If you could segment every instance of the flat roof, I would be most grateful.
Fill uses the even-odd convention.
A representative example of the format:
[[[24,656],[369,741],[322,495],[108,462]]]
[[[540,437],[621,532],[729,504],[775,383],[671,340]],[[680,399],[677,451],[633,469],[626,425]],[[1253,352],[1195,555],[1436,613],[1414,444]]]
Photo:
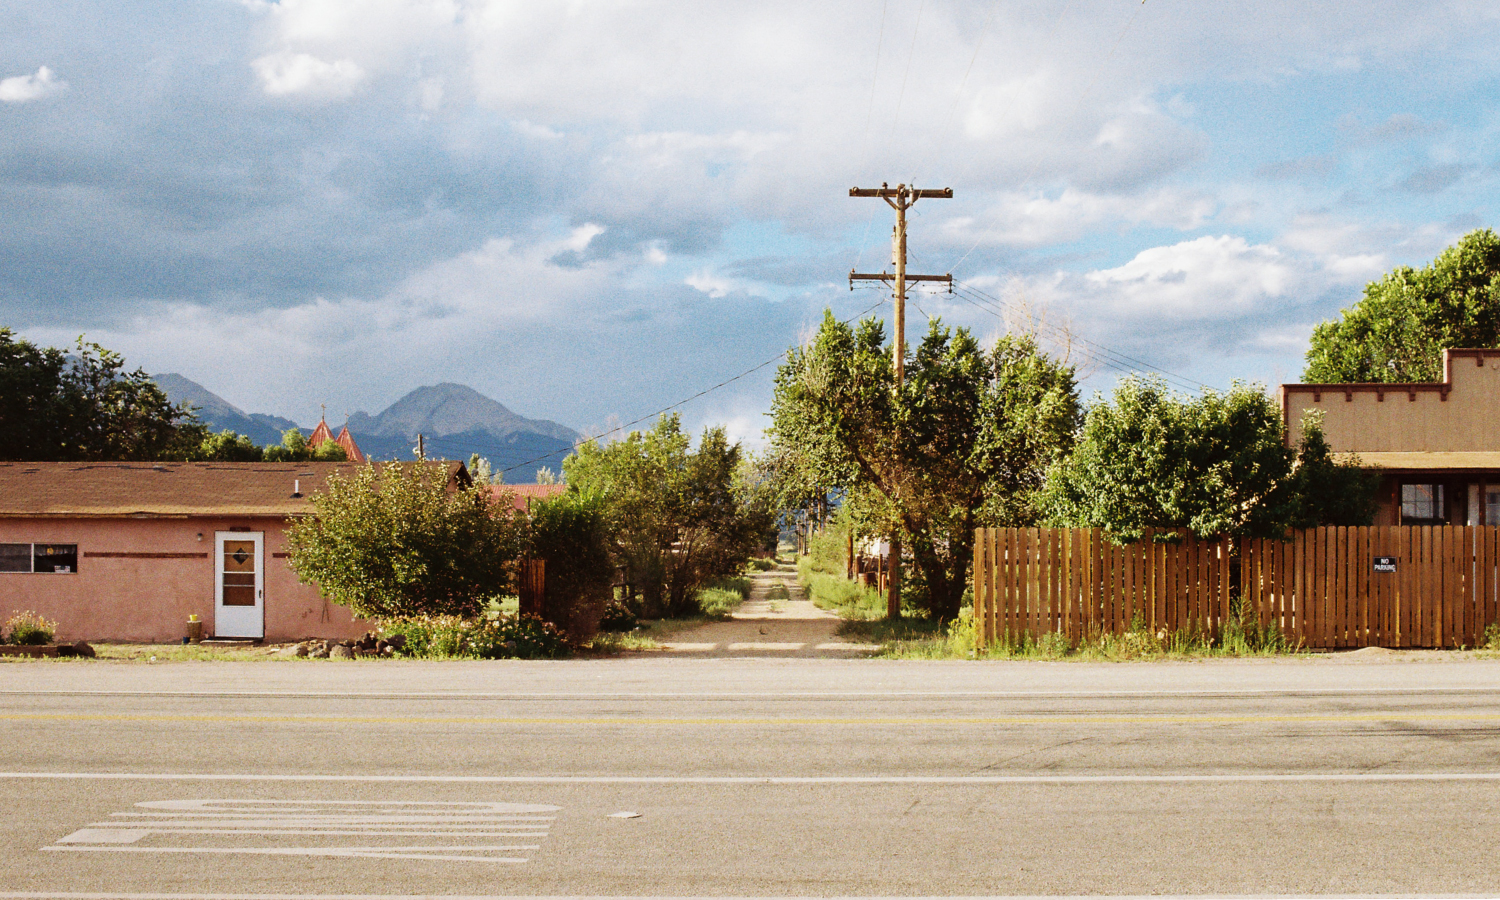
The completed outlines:
[[[1500,470],[1500,451],[1372,451],[1353,453],[1363,466],[1392,470],[1418,471],[1461,470]]]
[[[332,473],[351,474],[367,464],[344,462],[279,463],[67,462],[0,462],[0,517],[173,517],[206,516],[286,517],[310,514],[309,496],[323,489]],[[377,468],[389,465],[427,465],[443,471],[446,484],[467,471],[460,461],[422,463],[375,463]]]

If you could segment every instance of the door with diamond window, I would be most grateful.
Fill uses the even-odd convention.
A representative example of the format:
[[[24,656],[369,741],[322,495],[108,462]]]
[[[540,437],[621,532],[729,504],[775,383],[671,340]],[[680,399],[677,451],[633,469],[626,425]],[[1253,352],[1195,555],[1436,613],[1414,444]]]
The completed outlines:
[[[215,617],[213,632],[216,637],[249,638],[262,638],[264,633],[263,562],[263,532],[218,532],[216,536],[215,595]]]

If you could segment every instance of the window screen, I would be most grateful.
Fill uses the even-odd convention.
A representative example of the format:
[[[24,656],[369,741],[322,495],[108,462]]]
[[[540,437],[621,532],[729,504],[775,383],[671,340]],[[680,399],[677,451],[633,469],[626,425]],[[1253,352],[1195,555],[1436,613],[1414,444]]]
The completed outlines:
[[[1401,512],[1403,521],[1412,520],[1439,521],[1444,519],[1444,486],[1440,484],[1402,484],[1401,489]]]
[[[78,572],[77,545],[63,544],[34,544],[34,572],[67,573]]]
[[[32,544],[0,543],[0,572],[32,572]]]

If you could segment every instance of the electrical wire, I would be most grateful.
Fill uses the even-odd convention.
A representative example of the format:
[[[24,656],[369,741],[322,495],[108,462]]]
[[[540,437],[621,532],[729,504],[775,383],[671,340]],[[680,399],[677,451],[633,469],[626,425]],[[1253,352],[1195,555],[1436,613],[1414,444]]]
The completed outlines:
[[[1035,323],[1037,329],[1052,340],[1064,343],[1091,361],[1123,373],[1135,373],[1144,372],[1160,376],[1174,387],[1194,393],[1215,387],[1154,365],[1073,333],[1062,327],[1043,320]],[[954,280],[955,295],[983,311],[1003,320],[1006,310],[1021,313],[1027,312],[1015,304],[1002,299],[964,282]]]
[[[1145,0],[1141,1],[1135,8],[1106,55],[1095,69],[1092,78],[1078,97],[1070,117],[1076,116],[1081,109],[1084,102],[1102,77],[1105,68],[1121,44],[1145,5]],[[1026,177],[1017,187],[1018,191],[1025,189],[1035,177],[1047,155],[1038,155]],[[985,240],[982,232],[967,251],[955,262],[947,268],[951,271],[961,265],[977,248]]]
[[[900,114],[904,99],[904,95],[915,56],[915,51],[926,0],[921,0],[913,30],[913,35],[907,64],[893,118],[891,131],[894,133],[899,131]]]
[[[734,376],[702,390],[684,399],[653,412],[594,435],[582,438],[578,442],[559,447],[552,451],[499,470],[503,473],[527,467],[582,444],[596,441],[622,431],[630,427],[661,416],[694,400],[734,383],[786,358],[784,354],[780,354]],[[874,304],[854,316],[841,320],[844,325],[866,315],[884,303],[886,298],[882,298]],[[433,443],[433,439],[426,439],[428,443]]]

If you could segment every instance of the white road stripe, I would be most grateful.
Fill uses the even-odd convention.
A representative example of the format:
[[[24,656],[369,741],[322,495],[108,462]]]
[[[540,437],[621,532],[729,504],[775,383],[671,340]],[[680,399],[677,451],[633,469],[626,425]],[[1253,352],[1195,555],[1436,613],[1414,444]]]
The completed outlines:
[[[324,775],[201,773],[134,773],[0,772],[0,780],[77,780],[122,781],[372,783],[451,784],[534,784],[557,785],[583,784],[788,785],[854,785],[913,784],[995,785],[1016,784],[1159,784],[1293,782],[1500,782],[1500,772],[1358,773],[1268,773],[1140,775],[933,775],[807,776],[558,776]]]
[[[345,858],[394,859],[438,861],[490,862],[512,864],[526,863],[528,859],[517,857],[472,856],[455,855],[454,851],[471,850],[475,852],[500,851],[513,851],[521,848],[504,846],[472,847],[411,848],[415,851],[429,849],[435,852],[386,852],[384,848],[346,848],[342,847],[304,848],[149,847],[127,846],[52,845],[43,847],[42,851],[155,854],[200,854],[290,856],[311,856]],[[406,848],[389,848],[394,851]]]
[[[1500,688],[1500,676],[1492,687],[1362,688],[1165,689],[1105,690],[950,690],[914,691],[764,691],[562,692],[360,691],[110,690],[43,689],[0,689],[0,696],[156,697],[274,699],[278,698],[351,700],[370,699],[416,700],[568,700],[591,701],[620,700],[635,701],[668,700],[820,700],[981,699],[1012,699],[1148,697],[1330,697],[1353,696],[1492,695]]]

